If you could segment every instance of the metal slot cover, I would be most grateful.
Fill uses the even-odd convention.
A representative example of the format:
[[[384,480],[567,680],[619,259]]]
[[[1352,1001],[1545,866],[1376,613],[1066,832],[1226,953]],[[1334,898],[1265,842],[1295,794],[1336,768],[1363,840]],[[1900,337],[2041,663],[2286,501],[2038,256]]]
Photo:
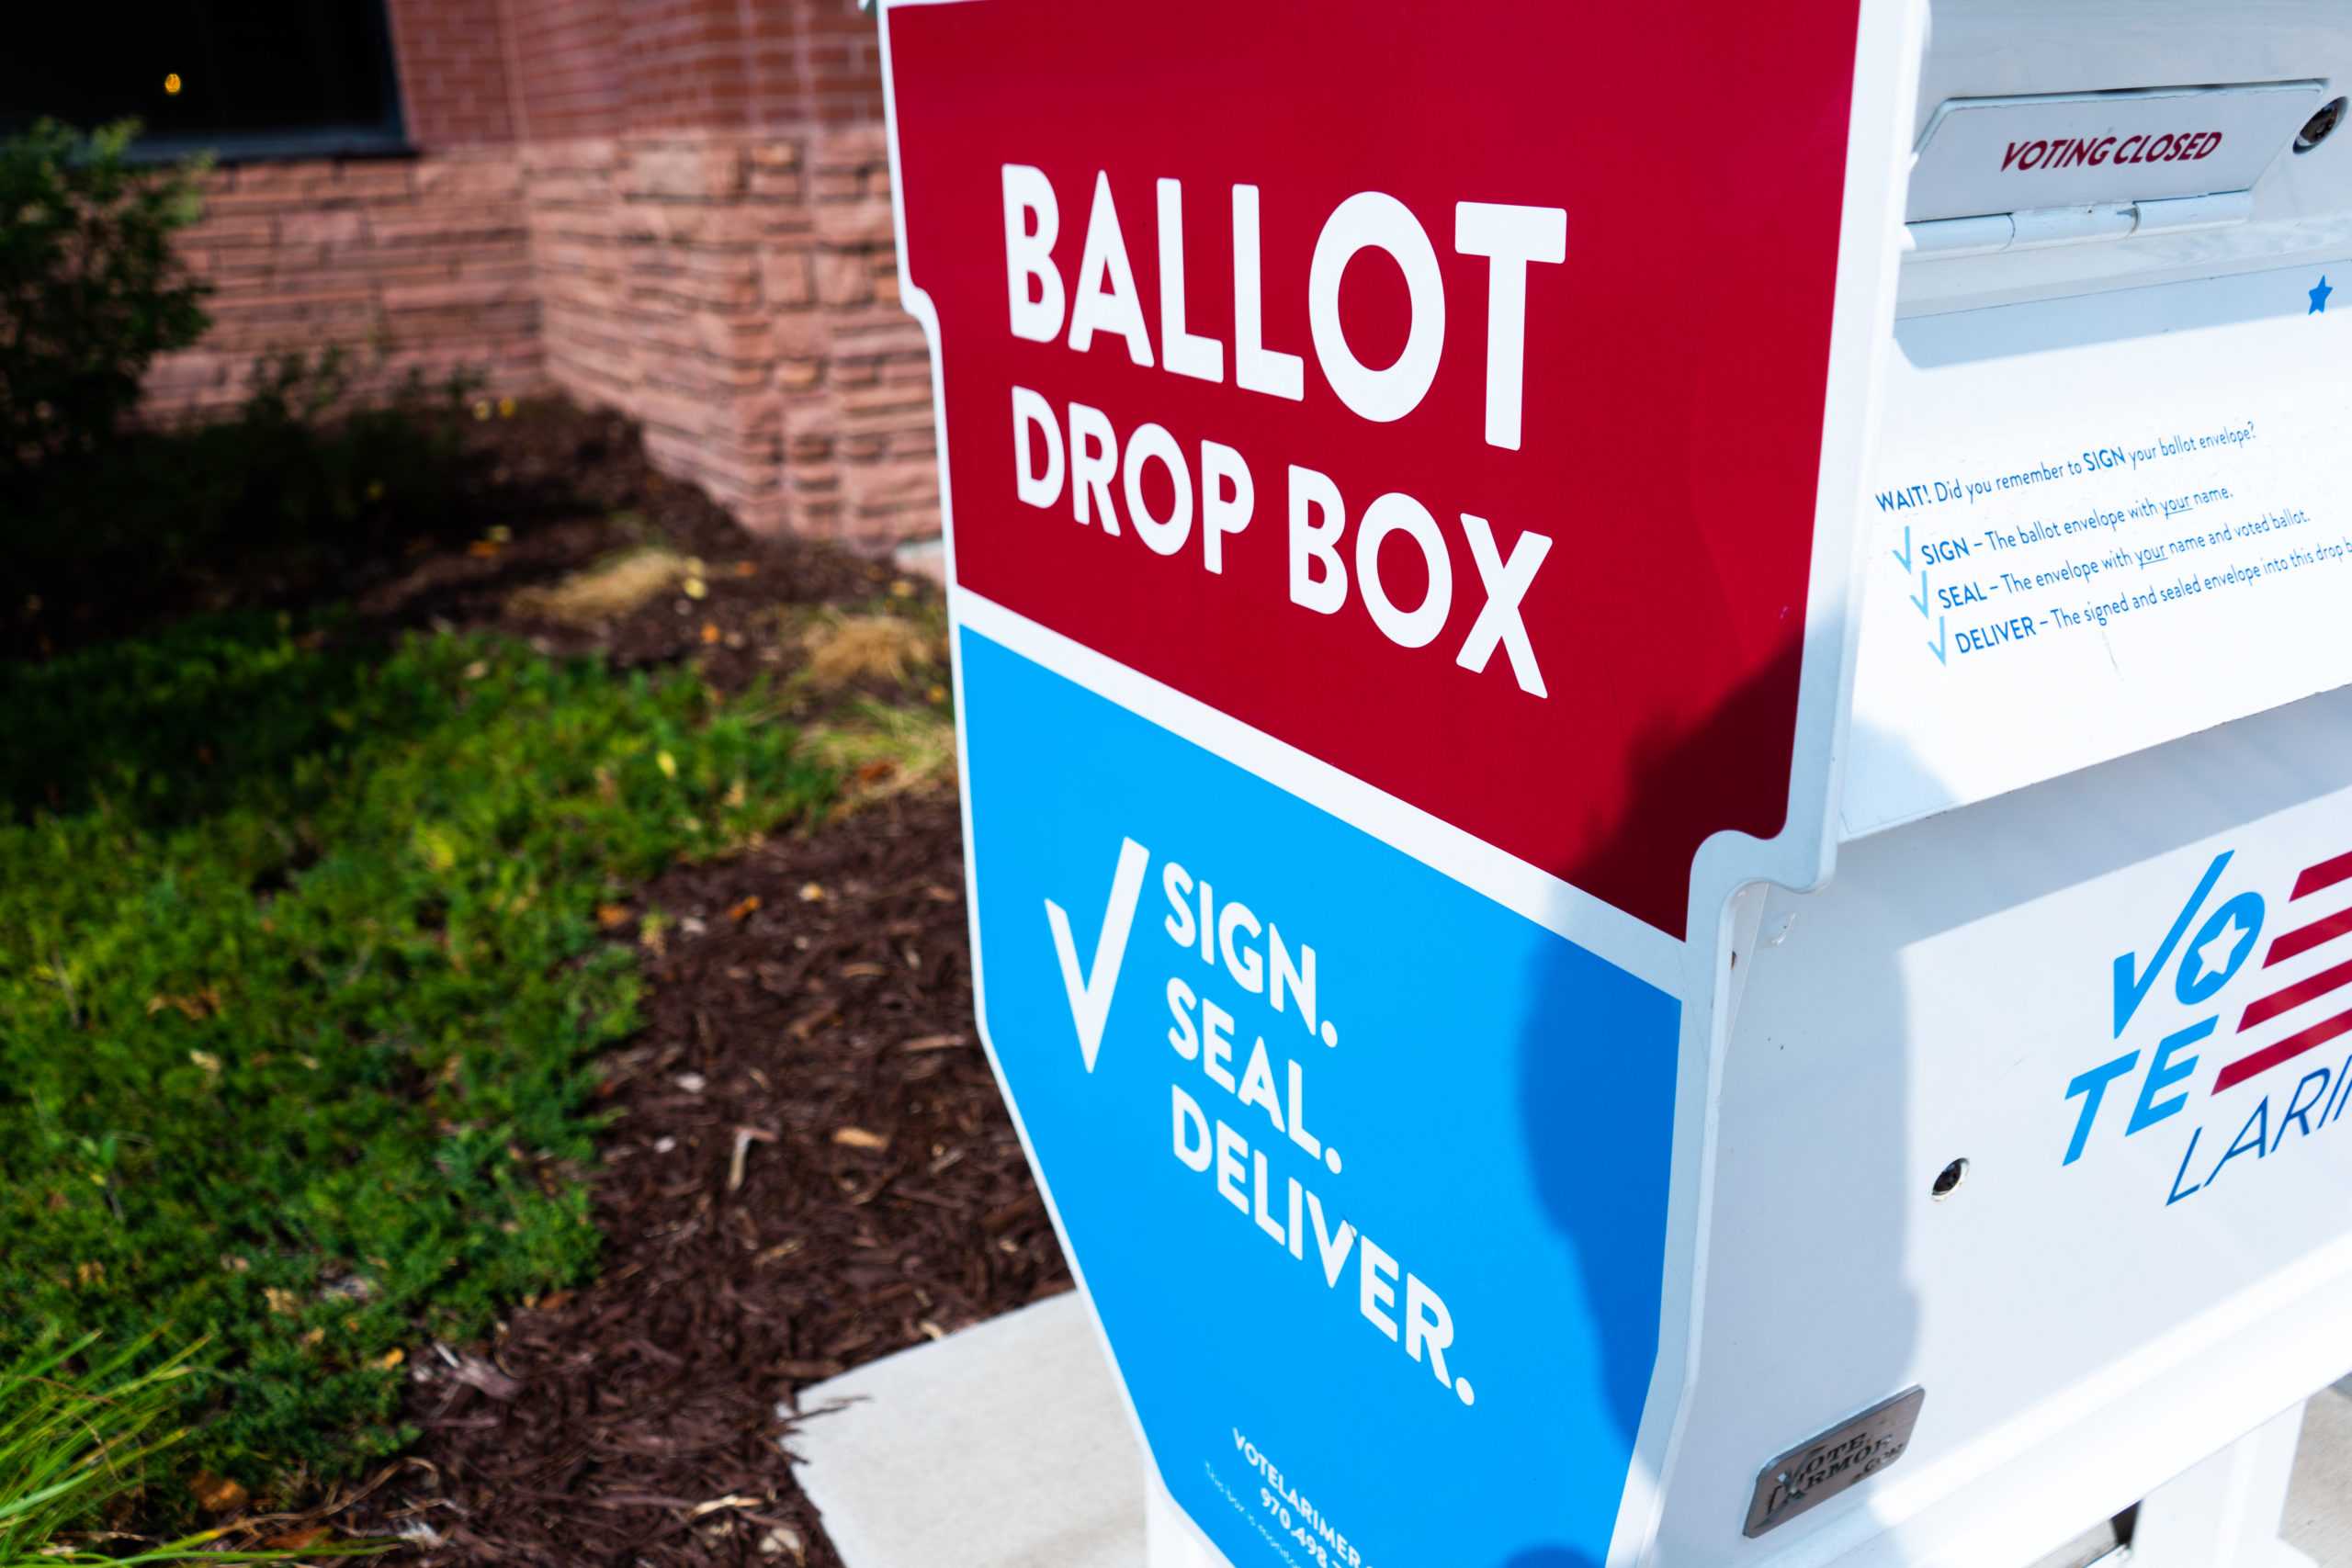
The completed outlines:
[[[2315,80],[2244,85],[1950,100],[1938,109],[1915,156],[1905,215],[1911,222],[2062,208],[2112,206],[2250,189],[2324,101],[2325,87]]]

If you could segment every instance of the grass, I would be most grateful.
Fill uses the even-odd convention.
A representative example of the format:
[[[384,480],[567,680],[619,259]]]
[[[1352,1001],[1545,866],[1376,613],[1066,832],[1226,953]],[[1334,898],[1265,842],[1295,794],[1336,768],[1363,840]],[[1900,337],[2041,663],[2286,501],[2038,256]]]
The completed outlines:
[[[841,711],[807,729],[806,738],[811,756],[838,771],[845,780],[840,808],[845,812],[897,794],[946,788],[956,782],[956,754],[952,713],[942,704],[921,706],[889,705],[860,697],[849,702]]]
[[[417,634],[389,650],[344,646],[327,625],[248,615],[208,620],[40,664],[0,665],[0,706],[14,727],[0,763],[0,1368],[72,1338],[141,1348],[112,1368],[191,1431],[156,1462],[179,1478],[150,1503],[150,1517],[189,1508],[188,1473],[231,1480],[260,1505],[293,1499],[398,1449],[402,1357],[424,1337],[478,1338],[507,1303],[581,1277],[597,1250],[581,1176],[595,1128],[592,1055],[633,1029],[638,982],[630,957],[600,938],[597,913],[677,856],[707,856],[828,806],[839,784],[759,697],[717,701],[688,673],[627,677],[487,638]],[[0,1432],[30,1385],[0,1378]],[[86,1345],[58,1362],[62,1375],[98,1373]],[[148,1347],[201,1345],[177,1363]],[[0,1472],[0,1507],[25,1495]]]
[[[135,1500],[145,1474],[188,1434],[175,1424],[181,1383],[192,1374],[187,1349],[137,1371],[144,1345],[100,1354],[95,1335],[70,1343],[28,1350],[0,1371],[0,1568],[52,1568],[56,1565],[283,1562],[296,1554],[290,1549],[232,1551],[218,1544],[228,1531],[210,1528],[163,1542],[131,1542],[126,1551],[96,1551],[84,1527]],[[371,1542],[320,1544],[323,1530],[291,1532],[309,1556],[345,1556],[377,1549]],[[123,1547],[119,1536],[104,1544]]]

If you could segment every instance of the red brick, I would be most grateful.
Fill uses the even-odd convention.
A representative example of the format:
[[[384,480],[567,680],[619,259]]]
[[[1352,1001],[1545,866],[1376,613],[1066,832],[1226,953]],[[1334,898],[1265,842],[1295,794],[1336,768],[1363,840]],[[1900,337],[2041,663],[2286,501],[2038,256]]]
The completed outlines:
[[[640,147],[629,158],[622,189],[628,196],[675,199],[716,199],[734,196],[743,188],[747,164],[740,147],[686,144]]]
[[[798,251],[763,253],[761,258],[763,300],[771,306],[797,307],[810,303],[816,297],[809,255]]]
[[[376,243],[385,247],[419,246],[463,246],[488,241],[520,241],[526,232],[523,214],[513,208],[487,207],[460,203],[414,207],[375,214],[369,226]]]
[[[446,310],[455,307],[472,307],[533,302],[536,298],[526,279],[456,277],[439,282],[407,285],[384,288],[380,299],[386,312]]]
[[[761,297],[758,276],[748,266],[738,276],[702,276],[683,271],[654,276],[644,276],[632,287],[631,299],[653,305],[670,304],[723,310],[743,310],[757,307]]]
[[[830,327],[821,310],[805,309],[765,311],[762,318],[769,327],[767,361],[771,367],[778,360],[801,359],[822,362],[832,351]]]
[[[303,195],[310,199],[338,198],[366,201],[404,200],[414,195],[413,183],[421,169],[406,160],[362,161],[345,160],[311,176],[303,183]]]
[[[523,195],[523,166],[518,160],[509,157],[489,160],[453,157],[424,160],[417,167],[414,177],[415,194],[423,201],[512,202]]]
[[[888,148],[884,128],[877,123],[863,129],[839,129],[828,130],[818,141],[814,154],[819,161],[828,164],[881,162],[887,159]]]
[[[676,244],[749,246],[762,237],[762,215],[758,209],[741,202],[641,202],[628,208],[628,220],[642,227],[636,231],[662,243]]]
[[[554,141],[533,141],[525,151],[525,167],[534,182],[553,172],[568,172],[607,175],[619,164],[618,143],[610,136],[576,138]]]
[[[277,219],[277,240],[285,246],[347,246],[362,243],[368,235],[364,215],[357,209],[343,208],[287,212]]]
[[[892,207],[888,200],[863,197],[854,201],[821,203],[816,207],[816,234],[820,240],[832,244],[888,244],[895,242]]]
[[[272,215],[254,213],[224,213],[209,211],[203,220],[182,232],[181,243],[187,248],[204,247],[236,249],[266,248],[275,244],[278,233]]]
[[[860,253],[826,249],[816,252],[812,257],[816,296],[821,303],[830,306],[857,305],[873,299],[873,268],[868,259]]]

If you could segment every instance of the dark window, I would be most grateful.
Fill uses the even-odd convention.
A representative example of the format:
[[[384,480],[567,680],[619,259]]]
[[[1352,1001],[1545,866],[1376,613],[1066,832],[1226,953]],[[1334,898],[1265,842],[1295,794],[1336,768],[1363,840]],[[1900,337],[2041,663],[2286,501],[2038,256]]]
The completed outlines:
[[[39,26],[0,50],[0,134],[46,116],[85,128],[133,117],[146,127],[141,150],[161,155],[209,148],[227,158],[397,151],[404,145],[384,0],[43,0]]]

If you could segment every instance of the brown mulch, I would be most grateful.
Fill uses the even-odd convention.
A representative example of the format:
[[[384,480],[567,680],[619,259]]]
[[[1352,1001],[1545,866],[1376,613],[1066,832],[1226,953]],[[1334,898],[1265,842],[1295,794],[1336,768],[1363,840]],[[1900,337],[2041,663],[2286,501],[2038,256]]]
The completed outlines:
[[[431,1529],[433,1563],[839,1563],[788,1469],[779,1408],[808,1384],[1068,1287],[1067,1269],[973,1031],[956,806],[951,799],[899,797],[820,832],[726,863],[673,870],[641,901],[679,919],[649,964],[648,1028],[609,1061],[605,1092],[620,1119],[606,1140],[595,1205],[609,1243],[599,1279],[586,1289],[515,1314],[496,1343],[475,1354],[423,1356],[410,1412],[425,1436],[351,1529]]]
[[[833,1374],[1068,1288],[1069,1276],[974,1032],[958,810],[952,795],[900,795],[722,863],[675,867],[643,892],[612,932],[643,952],[645,1029],[605,1060],[602,1094],[615,1115],[592,1186],[605,1251],[594,1282],[514,1313],[492,1344],[416,1351],[408,1413],[421,1438],[335,1525],[356,1534],[403,1534],[415,1544],[393,1559],[432,1564],[839,1565],[792,1472],[786,1448],[799,1391]],[[574,512],[514,524],[503,541],[412,552],[367,581],[356,602],[369,623],[493,627],[556,652],[601,656],[624,668],[684,661],[721,691],[789,671],[798,653],[777,635],[778,608],[932,596],[884,566],[817,543],[754,540],[698,491],[646,470],[630,431],[607,416],[542,408],[481,432],[499,481],[535,491],[560,478],[582,501]],[[665,594],[605,625],[582,630],[516,613],[514,592],[645,543],[700,559],[703,595]]]

